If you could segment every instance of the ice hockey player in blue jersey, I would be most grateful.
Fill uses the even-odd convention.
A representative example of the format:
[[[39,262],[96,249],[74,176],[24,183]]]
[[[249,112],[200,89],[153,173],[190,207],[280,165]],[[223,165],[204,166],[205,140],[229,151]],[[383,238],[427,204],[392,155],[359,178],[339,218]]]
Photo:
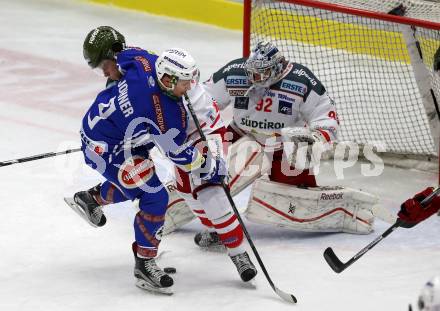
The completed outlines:
[[[180,98],[190,87],[190,81],[197,72],[188,67],[188,79],[174,79],[166,75],[161,78],[161,84],[167,86],[168,90],[164,91],[159,85],[155,69],[156,56],[138,48],[125,48],[124,38],[114,30],[109,33],[115,39],[106,53],[98,55],[85,55],[91,67],[99,68],[105,72],[109,62],[115,62],[115,53],[118,52],[117,63],[118,72],[111,71],[108,77],[112,80],[117,80],[100,93],[85,115],[80,132],[85,162],[107,179],[100,187],[76,193],[70,205],[94,226],[103,226],[106,220],[100,208],[101,202],[112,195],[112,202],[139,199],[139,210],[134,221],[135,241],[132,246],[135,257],[135,268],[134,273],[139,287],[149,290],[169,294],[174,280],[157,266],[154,258],[157,254],[168,198],[167,192],[156,175],[153,162],[149,159],[149,152],[155,145],[172,161],[182,169],[199,175],[201,179],[214,183],[220,183],[221,164],[207,154],[203,155],[194,147],[184,144],[188,117]],[[101,27],[90,32],[84,44],[99,45],[103,33],[108,35],[108,30]]]
[[[222,188],[203,181],[203,185],[199,184],[198,177],[176,166],[176,178],[179,182],[170,181],[165,185],[169,195],[169,200],[164,221],[164,234],[168,233],[176,227],[191,220],[194,216],[191,210],[198,216],[203,223],[212,221],[216,224],[210,224],[213,230],[215,225],[221,229],[220,238],[224,240],[228,254],[236,267],[243,281],[250,281],[256,274],[256,270],[244,248],[243,237],[243,232],[231,208]],[[108,78],[107,87],[117,83],[121,79],[125,61],[140,59],[136,53],[123,53],[119,56],[125,45],[125,37],[115,29],[109,26],[101,26],[91,31],[84,43],[84,56],[87,63],[94,69]],[[192,79],[191,88],[187,93],[197,117],[201,123],[205,134],[210,141],[223,146],[219,138],[224,134],[225,126],[222,120],[215,101],[210,94],[206,93],[197,79]],[[156,62],[155,67],[158,81],[162,89],[166,91],[171,91],[170,86],[162,83],[169,83],[169,77],[185,80],[194,75],[192,71],[198,71],[195,61],[189,53],[179,48],[172,48],[163,52]],[[99,207],[109,204],[128,200],[124,194],[109,182],[98,185],[87,191],[78,192],[75,196],[77,202],[84,202],[81,198],[86,197],[97,213],[98,218],[91,214],[82,214],[83,218],[93,226],[102,226],[105,222],[105,216]],[[187,135],[186,140],[194,146],[199,139],[194,123],[190,117],[186,131]],[[108,59],[101,60],[102,55],[110,55]],[[225,155],[213,156],[223,160]],[[217,151],[224,148],[210,147]],[[185,206],[191,202],[191,209]],[[93,35],[93,43],[88,42]],[[181,68],[191,68],[195,70],[186,70]],[[193,188],[196,195],[191,194]],[[181,202],[183,197],[185,201]]]

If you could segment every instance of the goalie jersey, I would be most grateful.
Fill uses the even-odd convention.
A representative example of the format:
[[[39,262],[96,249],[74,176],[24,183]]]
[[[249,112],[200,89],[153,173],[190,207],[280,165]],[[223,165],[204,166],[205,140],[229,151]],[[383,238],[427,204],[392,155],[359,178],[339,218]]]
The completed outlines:
[[[233,122],[231,126],[254,136],[263,145],[268,137],[279,136],[282,128],[291,127],[302,127],[307,126],[313,130],[319,130],[329,142],[335,140],[338,127],[338,122],[335,103],[328,95],[325,88],[309,69],[299,63],[289,63],[280,79],[267,88],[252,86],[247,77],[245,67],[246,58],[241,58],[232,61],[213,74],[209,80],[205,82],[204,87],[217,101],[220,109],[224,109],[228,104],[233,104]]]

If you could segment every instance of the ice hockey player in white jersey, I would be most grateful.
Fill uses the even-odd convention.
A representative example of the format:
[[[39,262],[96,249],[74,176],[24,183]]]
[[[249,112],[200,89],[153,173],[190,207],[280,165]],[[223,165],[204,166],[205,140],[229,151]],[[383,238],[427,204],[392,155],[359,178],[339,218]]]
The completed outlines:
[[[372,206],[377,202],[377,198],[361,191],[340,187],[318,187],[313,172],[313,167],[320,153],[337,138],[338,120],[335,104],[317,77],[306,66],[286,60],[276,46],[269,42],[259,42],[248,59],[242,58],[233,60],[214,73],[204,86],[215,99],[221,111],[231,104],[233,109],[232,120],[227,130],[232,134],[232,145],[229,158],[230,191],[236,194],[249,184],[253,184],[252,191],[246,213],[247,218],[258,223],[268,223],[300,231],[333,232],[343,231],[351,233],[364,234],[371,232],[374,218],[371,211]],[[214,233],[205,230],[196,236],[196,243],[201,246],[214,245],[219,242]],[[259,171],[251,170],[252,166],[259,166]],[[264,173],[268,173],[268,178],[260,178]]]
[[[225,247],[241,278],[245,282],[254,278],[257,272],[246,251],[243,243],[244,237],[243,231],[222,188],[219,184],[204,181],[197,177],[176,166],[176,185],[177,193],[183,198],[194,214],[198,216],[202,223],[211,228],[219,242]],[[227,150],[224,145],[226,129],[221,117],[219,109],[213,99],[199,83],[195,78],[191,83],[191,89],[187,91],[187,95],[199,121],[201,128],[207,139],[208,145],[202,143],[194,121],[189,117],[186,143],[196,147],[200,150],[210,149],[205,152],[211,152],[213,157],[219,158],[225,164],[225,158]],[[194,60],[185,50],[178,48],[173,48],[164,51],[159,57],[156,63],[156,71],[159,78],[165,75],[173,77],[184,78],[184,68],[197,68]],[[173,208],[171,199],[167,208]],[[174,198],[173,192],[169,192],[171,198]],[[168,214],[167,223],[172,215]],[[189,103],[184,99],[185,106]],[[224,175],[228,174],[225,169]]]
[[[243,281],[247,282],[256,276],[257,271],[244,248],[243,239],[243,232],[221,187],[217,184],[207,183],[199,178],[195,179],[183,169],[176,165],[176,172],[177,182],[166,185],[169,197],[163,232],[167,233],[187,222],[194,217],[192,211],[201,218],[204,222],[216,227],[219,239],[226,248]],[[218,108],[215,102],[199,83],[199,71],[194,60],[188,52],[178,48],[173,48],[163,52],[155,63],[155,68],[159,85],[169,96],[173,96],[173,88],[179,79],[186,80],[191,77],[191,85],[187,94],[190,99],[203,131],[210,142],[211,149],[220,151],[219,159],[223,159],[223,136],[226,130]],[[118,56],[125,47],[125,37],[111,26],[100,26],[89,33],[84,42],[84,56],[91,68],[101,70],[108,79],[107,86],[111,86],[122,77],[121,66]],[[74,198],[78,202],[89,202],[95,212],[89,214],[86,220],[94,226],[103,226],[107,220],[101,209],[105,205],[121,202],[127,200],[126,196],[116,187],[111,183],[105,183],[96,186],[91,189],[77,193]],[[186,130],[187,138],[185,144],[195,145],[201,140],[192,118],[188,118]],[[134,54],[134,61],[139,61],[145,66],[149,66]],[[89,42],[92,35],[94,39],[93,44]],[[166,86],[161,80],[167,81]],[[127,61],[125,54],[123,61]]]

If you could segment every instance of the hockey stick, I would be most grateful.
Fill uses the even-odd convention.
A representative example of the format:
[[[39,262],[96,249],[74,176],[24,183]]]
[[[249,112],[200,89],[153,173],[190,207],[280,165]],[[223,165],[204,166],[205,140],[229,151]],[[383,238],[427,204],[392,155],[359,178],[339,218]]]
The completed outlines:
[[[231,206],[241,226],[249,244],[263,272],[271,287],[279,297],[288,302],[293,303],[297,303],[297,300],[295,296],[291,294],[285,292],[276,287],[271,279],[257,250],[248,232],[233,200],[228,186],[223,179],[221,184]],[[204,134],[201,128],[200,124],[191,104],[189,97],[185,93],[184,97],[187,102],[187,106],[190,113],[198,131],[202,141],[207,142],[206,136]]]
[[[80,148],[75,148],[77,149],[69,149],[64,151],[58,152],[53,152],[27,157],[0,162],[0,167],[6,166],[14,164],[32,161],[50,157],[77,152],[81,150]]]
[[[367,252],[370,250],[381,241],[390,234],[401,225],[401,220],[397,218],[397,221],[382,234],[365,247],[349,260],[344,264],[336,255],[331,247],[328,247],[324,252],[324,257],[326,261],[329,265],[336,273],[340,273],[343,271],[359,259]],[[433,198],[440,193],[440,187],[436,189],[432,193],[421,202],[421,206],[425,206],[430,203]]]

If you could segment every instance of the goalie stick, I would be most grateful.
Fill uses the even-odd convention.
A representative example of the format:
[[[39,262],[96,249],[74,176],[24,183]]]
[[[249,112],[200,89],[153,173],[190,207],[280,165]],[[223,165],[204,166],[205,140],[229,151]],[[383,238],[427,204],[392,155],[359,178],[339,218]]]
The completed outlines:
[[[328,247],[324,252],[324,257],[329,266],[337,273],[341,273],[343,271],[363,256],[367,252],[370,250],[381,241],[390,234],[401,225],[400,219],[397,219],[396,222],[383,233],[374,240],[346,262],[345,264],[338,258],[331,247]],[[436,189],[432,193],[421,202],[421,206],[425,206],[430,203],[433,198],[440,193],[440,187]]]
[[[233,200],[228,186],[223,179],[221,184],[226,195],[237,218],[237,219],[242,227],[243,231],[252,250],[263,272],[271,287],[279,297],[288,302],[293,303],[297,303],[296,297],[292,294],[287,293],[277,288],[271,279],[257,250],[248,232]],[[206,142],[207,140],[201,128],[200,124],[191,104],[189,97],[185,93],[184,97],[187,102],[187,106],[190,113],[202,140]]]

